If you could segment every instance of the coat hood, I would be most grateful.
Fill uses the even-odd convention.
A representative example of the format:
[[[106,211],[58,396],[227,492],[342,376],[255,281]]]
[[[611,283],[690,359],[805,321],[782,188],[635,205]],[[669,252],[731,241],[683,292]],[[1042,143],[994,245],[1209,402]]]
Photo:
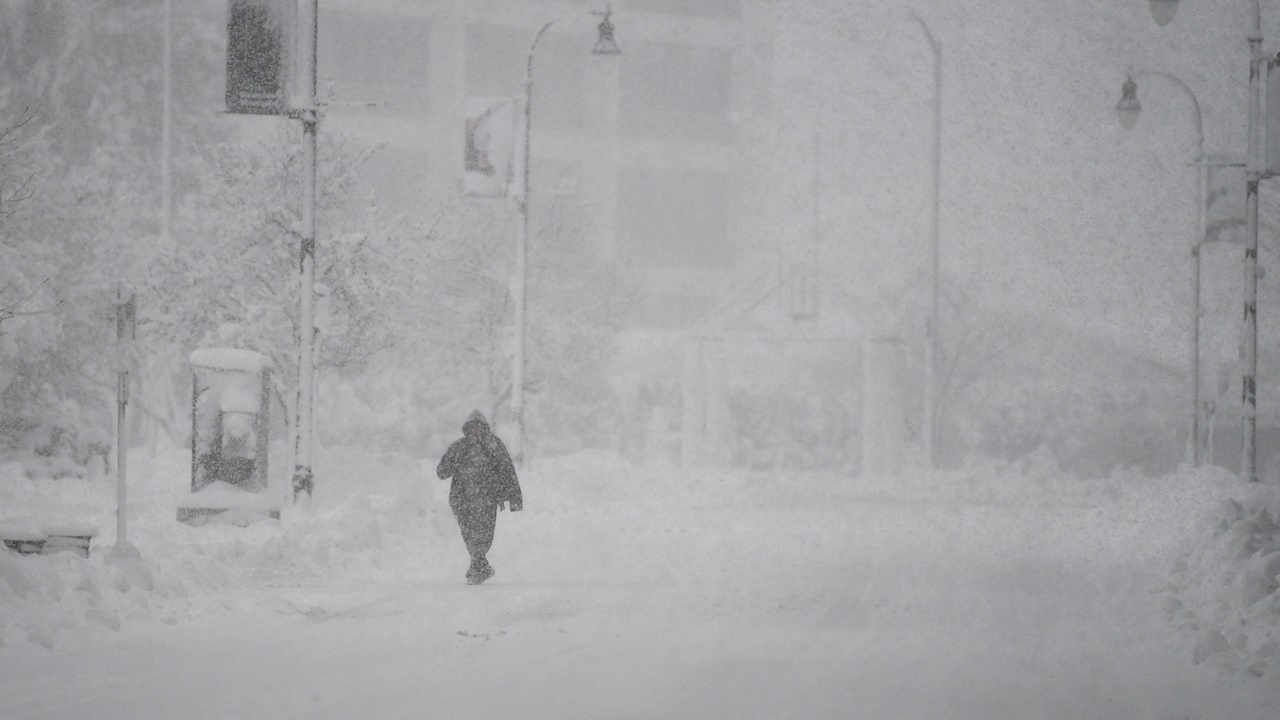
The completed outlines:
[[[490,430],[490,426],[484,415],[478,410],[474,410],[468,417],[462,427],[464,434],[469,434],[473,429],[486,435]]]

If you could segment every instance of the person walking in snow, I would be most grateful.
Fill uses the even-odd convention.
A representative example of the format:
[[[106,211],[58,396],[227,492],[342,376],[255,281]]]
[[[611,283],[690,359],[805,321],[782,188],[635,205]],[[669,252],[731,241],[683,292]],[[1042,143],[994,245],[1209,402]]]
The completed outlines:
[[[472,562],[465,576],[469,584],[481,584],[495,574],[486,557],[493,542],[497,513],[507,502],[513,512],[522,510],[522,494],[513,462],[504,444],[492,431],[484,415],[477,410],[472,412],[462,427],[464,436],[451,444],[438,464],[437,474],[440,479],[452,478],[449,497],[450,507],[458,523]]]

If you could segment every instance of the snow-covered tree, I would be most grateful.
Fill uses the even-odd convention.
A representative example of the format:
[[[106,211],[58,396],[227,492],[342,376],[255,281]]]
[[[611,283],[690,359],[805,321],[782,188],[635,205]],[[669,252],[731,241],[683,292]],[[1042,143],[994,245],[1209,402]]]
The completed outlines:
[[[509,419],[514,322],[511,291],[513,234],[518,217],[510,204],[473,201],[455,197],[439,202],[427,227],[418,229],[410,246],[379,279],[396,306],[377,322],[386,323],[395,342],[385,345],[364,374],[342,368],[320,389],[321,435],[331,441],[358,439],[409,445],[422,454],[438,453],[473,408],[483,410],[503,431]],[[600,255],[592,246],[589,232],[567,203],[558,203],[536,216],[531,231],[527,308],[525,388],[527,439],[534,455],[609,443],[617,411],[607,377],[615,333],[629,304],[631,284],[619,264]],[[410,226],[403,224],[397,232],[410,233]]]
[[[163,4],[136,0],[105,4],[87,4],[63,0],[36,3],[6,0],[0,3],[0,125],[21,126],[7,152],[2,181],[26,198],[0,229],[3,253],[0,306],[23,298],[23,309],[42,312],[13,318],[0,341],[0,403],[5,423],[0,435],[9,450],[39,448],[82,457],[111,434],[112,418],[109,409],[111,353],[102,351],[112,342],[111,301],[116,281],[138,276],[156,242],[159,210]],[[198,178],[186,171],[188,152],[220,134],[215,113],[220,105],[219,88],[186,79],[213,76],[221,60],[217,25],[208,18],[182,15],[175,20],[174,107],[176,195],[194,194]]]
[[[614,339],[636,301],[638,290],[624,264],[602,255],[594,239],[593,228],[565,197],[549,204],[531,234],[529,266],[526,392],[528,438],[531,452],[541,454],[609,444],[619,425],[621,408],[608,382],[616,349]]]

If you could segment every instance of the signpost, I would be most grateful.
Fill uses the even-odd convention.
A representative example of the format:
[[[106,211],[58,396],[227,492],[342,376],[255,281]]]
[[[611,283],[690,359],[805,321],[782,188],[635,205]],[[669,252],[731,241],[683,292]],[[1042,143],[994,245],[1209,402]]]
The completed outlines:
[[[127,438],[126,410],[129,392],[128,380],[129,356],[136,333],[136,294],[132,288],[122,282],[117,284],[115,306],[117,338],[115,361],[117,376],[117,528],[117,546],[127,546],[127,507],[126,494]]]
[[[314,318],[317,171],[316,162],[318,127],[316,57],[318,26],[318,0],[308,0],[304,31],[298,35],[298,0],[229,0],[227,50],[226,103],[229,113],[285,116],[301,121],[303,130],[303,199],[300,228],[299,367],[295,430],[295,468],[292,482],[295,502],[309,500],[313,487],[313,444],[312,431],[315,333]],[[302,45],[298,53],[303,64],[301,94],[294,100],[292,90],[294,43],[300,40]]]
[[[290,51],[296,15],[296,4],[291,0],[229,0],[228,18],[226,82],[226,110],[232,114],[288,115],[293,55]]]

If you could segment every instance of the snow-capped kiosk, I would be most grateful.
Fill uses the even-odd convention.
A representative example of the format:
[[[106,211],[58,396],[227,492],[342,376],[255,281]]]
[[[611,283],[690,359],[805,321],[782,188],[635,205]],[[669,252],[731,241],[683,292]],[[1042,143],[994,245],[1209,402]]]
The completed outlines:
[[[215,516],[229,514],[228,520],[247,524],[257,516],[278,518],[284,502],[283,493],[272,486],[268,471],[268,457],[270,418],[270,360],[260,353],[242,349],[215,348],[196,350],[190,357],[193,374],[192,466],[190,494],[179,496],[177,520],[193,524],[202,524]]]

